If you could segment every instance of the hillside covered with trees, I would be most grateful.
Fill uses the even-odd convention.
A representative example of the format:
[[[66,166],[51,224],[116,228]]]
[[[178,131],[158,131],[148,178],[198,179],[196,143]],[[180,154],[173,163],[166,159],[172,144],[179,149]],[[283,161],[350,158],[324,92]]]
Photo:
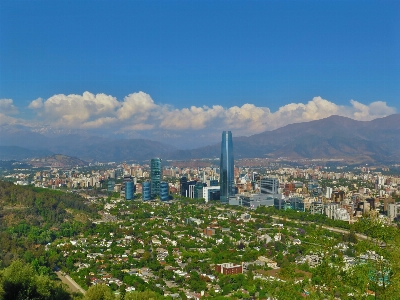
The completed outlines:
[[[54,267],[45,263],[46,261],[44,248],[46,244],[51,242],[60,237],[72,237],[88,229],[93,225],[90,219],[97,218],[97,210],[94,206],[85,204],[85,199],[79,195],[29,186],[21,186],[15,185],[9,182],[0,181],[0,261],[3,266],[8,266],[14,259],[23,258],[25,261],[30,262],[35,259],[43,266],[49,268]]]

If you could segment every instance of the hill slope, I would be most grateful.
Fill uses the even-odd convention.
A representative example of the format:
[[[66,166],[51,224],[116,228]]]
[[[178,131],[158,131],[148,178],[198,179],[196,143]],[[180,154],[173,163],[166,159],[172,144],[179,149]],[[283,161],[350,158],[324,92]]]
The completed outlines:
[[[34,157],[41,157],[53,154],[51,151],[47,150],[33,150],[17,146],[0,146],[0,160],[21,160],[28,159]]]
[[[80,196],[70,193],[46,189],[37,188],[30,186],[19,186],[9,182],[0,181],[0,260],[7,266],[12,259],[22,257],[27,250],[42,255],[37,250],[39,244],[43,252],[45,244],[64,236],[74,236],[93,225],[88,219],[98,217],[97,210],[94,206],[89,206],[84,203],[85,199]],[[75,217],[79,215],[80,219]]]

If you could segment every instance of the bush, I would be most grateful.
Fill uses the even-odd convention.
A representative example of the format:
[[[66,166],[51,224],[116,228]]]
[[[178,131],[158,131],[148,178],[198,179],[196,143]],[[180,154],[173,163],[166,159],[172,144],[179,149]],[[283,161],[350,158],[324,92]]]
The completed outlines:
[[[59,300],[68,300],[72,299],[71,295],[59,284],[51,280],[48,276],[38,275],[30,264],[25,264],[21,261],[18,260],[11,263],[12,264],[0,273],[0,298],[9,300],[26,299]]]

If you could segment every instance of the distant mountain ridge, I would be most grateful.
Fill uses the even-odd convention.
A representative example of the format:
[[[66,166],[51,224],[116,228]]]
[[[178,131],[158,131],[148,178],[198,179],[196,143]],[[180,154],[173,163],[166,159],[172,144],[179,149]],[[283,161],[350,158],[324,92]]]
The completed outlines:
[[[314,121],[291,124],[271,131],[267,131],[247,137],[233,137],[235,159],[260,157],[273,158],[285,157],[289,159],[334,158],[342,158],[361,157],[371,161],[400,162],[400,114],[396,114],[370,121],[357,121],[346,117],[334,116]],[[115,139],[93,136],[85,134],[70,134],[53,137],[48,137],[38,133],[21,130],[8,131],[3,129],[0,134],[0,157],[6,157],[3,146],[15,146],[24,148],[24,155],[31,151],[31,157],[37,157],[39,151],[47,151],[51,153],[58,153],[79,158],[88,161],[127,161],[131,160],[142,161],[148,160],[153,157],[178,160],[198,158],[212,158],[220,156],[220,143],[189,150],[180,150],[170,145],[145,139]]]
[[[290,159],[333,158],[364,157],[368,160],[391,161],[400,161],[400,114],[397,114],[369,121],[357,121],[346,117],[334,116],[314,121],[291,124],[272,131],[267,131],[247,137],[234,137],[233,141],[235,158],[249,158],[264,157],[273,158],[286,157]],[[209,157],[220,157],[220,143],[215,145],[189,150],[183,150],[172,154],[169,158],[182,159]]]
[[[17,146],[0,146],[0,160],[23,160],[28,158],[37,157],[41,157],[53,154],[51,151],[45,150],[33,150]]]
[[[53,137],[49,137],[35,132],[30,132],[26,130],[16,130],[10,131],[0,130],[0,155],[1,159],[6,160],[17,159],[15,155],[3,147],[16,147],[23,150],[23,155],[18,156],[18,159],[35,158],[56,153],[79,158],[86,161],[121,161],[130,160],[143,161],[157,156],[162,157],[166,154],[177,150],[175,147],[158,142],[144,139],[114,139],[88,135],[76,134],[70,134]],[[43,152],[43,155],[38,155]]]
[[[55,155],[47,156],[42,158],[36,159],[32,159],[30,162],[33,166],[38,167],[43,167],[47,166],[60,167],[64,168],[65,167],[69,167],[84,166],[88,165],[88,163],[78,158],[65,155],[61,154],[53,154]]]

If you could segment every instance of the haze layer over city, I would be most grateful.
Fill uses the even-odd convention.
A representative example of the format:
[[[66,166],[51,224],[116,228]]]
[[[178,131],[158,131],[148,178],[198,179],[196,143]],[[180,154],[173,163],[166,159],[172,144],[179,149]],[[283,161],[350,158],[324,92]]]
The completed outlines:
[[[0,2],[0,299],[103,299],[112,300],[151,299],[400,299],[400,66],[400,3],[395,1],[7,1]]]

